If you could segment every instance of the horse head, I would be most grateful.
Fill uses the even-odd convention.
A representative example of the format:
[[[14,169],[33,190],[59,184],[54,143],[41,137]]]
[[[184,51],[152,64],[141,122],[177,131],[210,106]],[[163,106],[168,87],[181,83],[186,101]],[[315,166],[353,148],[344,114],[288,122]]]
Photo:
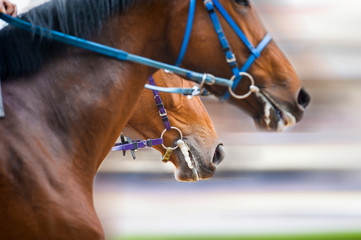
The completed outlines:
[[[160,93],[165,108],[172,127],[176,127],[179,131],[173,129],[166,132],[165,127],[156,105],[152,91],[145,89],[128,124],[128,126],[145,138],[150,138],[159,137],[164,130],[163,136],[164,146],[158,145],[152,146],[163,154],[161,155],[166,155],[166,147],[175,147],[170,157],[169,161],[173,163],[175,167],[175,176],[178,181],[194,181],[206,179],[212,177],[218,165],[224,158],[224,152],[223,145],[218,141],[216,133],[211,120],[199,97],[195,97],[191,99],[179,94],[166,94]],[[153,76],[157,86],[168,87],[193,87],[193,83],[185,80],[176,75],[161,71],[157,71]],[[181,138],[181,133],[188,153],[183,153],[177,145],[177,141]],[[189,154],[189,160],[186,161],[186,154]]]
[[[310,97],[301,85],[295,70],[287,58],[272,39],[264,48],[260,55],[246,71],[254,78],[255,84],[260,91],[244,99],[240,100],[231,96],[228,101],[244,110],[252,116],[258,126],[268,130],[282,130],[286,127],[291,126],[301,120],[305,109],[310,101]],[[182,66],[191,69],[206,72],[226,78],[231,78],[233,74],[229,65],[225,59],[225,54],[209,15],[202,3],[211,2],[216,5],[215,1],[197,1],[195,10],[194,21],[187,52],[184,58]],[[266,37],[266,32],[261,23],[254,7],[248,0],[218,0],[221,5],[251,44],[256,47]],[[245,65],[251,54],[250,50],[235,32],[229,23],[215,7],[215,11],[230,47],[234,54],[235,62],[240,68]],[[179,27],[179,22],[170,21],[168,30],[170,47],[176,56],[182,43],[179,31],[186,28],[185,20]],[[243,77],[241,81],[233,91],[235,95],[241,95],[247,93],[250,85],[250,79]],[[221,98],[229,91],[226,87],[215,86],[207,86],[208,90]],[[183,2],[183,11],[174,8],[174,14],[183,15],[183,18],[187,18],[187,1]]]

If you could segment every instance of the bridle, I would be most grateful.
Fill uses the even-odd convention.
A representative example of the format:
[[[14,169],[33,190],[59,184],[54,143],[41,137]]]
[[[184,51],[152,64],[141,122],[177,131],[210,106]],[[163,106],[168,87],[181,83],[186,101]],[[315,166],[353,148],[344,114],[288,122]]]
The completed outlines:
[[[183,94],[192,96],[206,94],[206,91],[202,88],[206,84],[211,85],[215,84],[228,87],[228,92],[222,97],[227,100],[231,95],[238,99],[243,99],[255,92],[260,90],[256,87],[252,76],[246,72],[254,61],[259,57],[262,51],[271,40],[271,36],[267,33],[262,41],[255,48],[250,42],[235,22],[223,7],[218,0],[203,0],[204,4],[208,11],[215,29],[219,38],[223,50],[226,56],[226,60],[231,68],[233,73],[231,79],[220,78],[207,73],[200,73],[179,67],[185,54],[189,41],[194,18],[195,10],[196,0],[190,0],[189,12],[186,30],[181,49],[176,65],[171,65],[128,53],[124,51],[104,45],[59,32],[57,31],[34,25],[26,21],[0,13],[0,18],[10,24],[16,27],[63,43],[81,48],[122,61],[128,61],[137,63],[159,69],[164,69],[186,78],[192,81],[199,83],[200,87],[190,88],[166,88],[154,86],[147,84],[144,86],[149,89],[166,92]],[[215,8],[218,10],[249,50],[252,53],[241,69],[238,68],[235,56],[232,51],[222,28],[220,22],[216,13]],[[251,82],[248,93],[241,95],[237,95],[233,92],[240,82],[243,76],[248,77]],[[0,97],[0,115],[2,107],[2,101]]]
[[[160,138],[151,139],[143,140],[131,140],[128,136],[126,140],[122,134],[120,138],[121,142],[115,144],[111,151],[123,151],[123,156],[125,156],[126,151],[130,150],[134,160],[136,158],[135,153],[136,150],[157,145],[162,145],[166,152],[162,159],[163,162],[168,162],[173,151],[179,147],[179,145],[173,146],[168,147],[164,145],[163,137],[166,132],[171,130],[175,130],[179,133],[180,137],[178,140],[183,141],[183,136],[182,131],[178,128],[171,125],[163,102],[157,90],[152,90],[153,92],[155,102],[159,112],[159,116],[160,116],[164,124],[165,128],[161,134]],[[156,86],[153,76],[150,76],[148,80],[149,84],[153,86]]]
[[[226,57],[226,60],[232,71],[233,75],[229,81],[232,83],[222,98],[223,100],[227,100],[231,96],[237,99],[243,99],[248,97],[254,92],[258,92],[259,90],[255,83],[253,78],[247,71],[256,59],[260,57],[260,54],[272,39],[272,37],[268,32],[256,47],[253,46],[243,32],[221,4],[218,0],[202,0],[209,14],[216,32],[220,41],[221,45]],[[238,67],[236,57],[232,51],[219,20],[215,9],[217,9],[233,30],[249,50],[251,54],[248,59],[241,68]],[[185,55],[190,38],[195,12],[196,0],[190,0],[188,19],[185,33],[179,56],[176,63],[176,67],[180,65]],[[158,87],[156,88],[148,85],[144,86],[149,89],[157,89],[160,91],[171,93],[187,93],[184,95],[202,95],[203,93],[202,88],[205,82],[205,76],[201,82],[198,90],[182,92],[182,89],[176,88],[162,88]],[[243,76],[246,76],[250,81],[249,91],[243,95],[238,95],[234,93]],[[213,75],[207,74],[211,77]]]
[[[260,57],[260,55],[263,50],[268,44],[272,38],[268,32],[261,41],[256,47],[253,46],[245,35],[232,18],[219,2],[218,0],[204,0],[204,3],[209,13],[223,49],[225,53],[227,62],[232,69],[233,75],[231,79],[233,83],[231,87],[228,88],[228,90],[223,97],[224,100],[228,99],[231,95],[236,98],[239,99],[247,98],[251,93],[257,91],[254,81],[251,75],[247,73],[247,71],[255,60]],[[232,52],[214,8],[215,6],[223,17],[228,23],[249,50],[251,54],[248,59],[244,64],[241,69],[238,68],[237,63],[235,56]],[[247,76],[251,82],[249,92],[243,95],[236,95],[234,91],[240,82],[243,76]]]

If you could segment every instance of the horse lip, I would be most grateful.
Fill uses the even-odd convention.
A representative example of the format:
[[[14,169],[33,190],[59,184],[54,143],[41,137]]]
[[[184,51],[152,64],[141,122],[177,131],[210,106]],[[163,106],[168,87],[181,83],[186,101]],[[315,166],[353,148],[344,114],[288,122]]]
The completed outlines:
[[[193,153],[192,154],[191,148],[188,143],[185,139],[183,139],[188,147],[188,152],[192,162],[193,168],[194,169],[189,168],[187,163],[185,159],[184,160],[184,156],[178,147],[177,152],[179,162],[182,162],[182,166],[184,164],[187,166],[183,168],[187,168],[185,169],[192,171],[192,176],[191,176],[185,181],[191,181],[195,182],[200,180],[202,179],[199,171],[199,164],[196,158]],[[177,171],[185,171],[183,170],[182,169],[182,167],[177,167],[180,169]]]
[[[192,177],[193,177],[192,181],[199,181],[201,179],[200,176],[199,168],[199,164],[196,158],[192,153],[191,149],[187,142],[186,143],[188,147],[188,151],[193,167],[192,169],[188,167],[192,172],[193,173]],[[183,161],[187,163],[185,160]],[[183,154],[182,155],[184,158]]]
[[[214,170],[210,169],[205,165],[202,164],[201,159],[200,161],[201,156],[198,156],[196,149],[192,147],[191,142],[192,141],[187,141],[187,139],[183,139],[187,145],[189,149],[189,153],[191,160],[193,164],[193,169],[189,168],[187,163],[184,158],[184,156],[180,150],[181,149],[177,149],[177,154],[179,163],[177,169],[178,173],[182,172],[187,174],[181,176],[187,176],[184,178],[179,178],[179,174],[176,180],[183,181],[188,181],[195,182],[200,180],[204,180],[209,178],[214,175]]]
[[[277,131],[281,131],[285,129],[286,127],[294,125],[296,122],[296,121],[293,115],[288,112],[281,109],[281,108],[273,99],[267,92],[263,91],[259,91],[257,94],[257,96],[261,98],[265,103],[266,104],[270,104],[275,112],[276,117],[278,118],[277,125]],[[267,127],[269,127],[269,124],[267,124]]]
[[[194,177],[195,177],[194,181],[197,181],[201,179],[200,177],[199,166],[197,159],[194,157],[193,156],[192,152],[189,148],[189,154],[193,165],[193,169],[191,169],[193,172]]]

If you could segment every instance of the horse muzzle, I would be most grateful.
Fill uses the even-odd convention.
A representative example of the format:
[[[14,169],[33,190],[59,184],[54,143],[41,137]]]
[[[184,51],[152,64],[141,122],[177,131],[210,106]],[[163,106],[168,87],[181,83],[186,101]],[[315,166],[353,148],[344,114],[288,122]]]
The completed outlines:
[[[265,91],[256,92],[256,96],[261,103],[263,107],[263,113],[261,117],[258,117],[256,121],[259,126],[265,129],[273,131],[283,131],[289,127],[294,125],[302,119],[305,108],[309,105],[310,101],[310,97],[308,93],[302,88],[299,92],[297,98],[297,102],[289,106],[286,104],[276,101],[269,93]]]
[[[189,181],[193,182],[201,180],[205,180],[211,178],[214,174],[218,165],[222,162],[225,156],[225,152],[223,144],[217,144],[211,156],[208,153],[212,151],[207,151],[200,149],[198,144],[191,144],[193,141],[186,139],[186,143],[188,146],[188,152],[187,157],[190,157],[191,167],[188,161],[183,158],[185,158],[184,154],[179,148],[174,152],[177,163],[175,172],[175,178],[179,181],[184,182]]]

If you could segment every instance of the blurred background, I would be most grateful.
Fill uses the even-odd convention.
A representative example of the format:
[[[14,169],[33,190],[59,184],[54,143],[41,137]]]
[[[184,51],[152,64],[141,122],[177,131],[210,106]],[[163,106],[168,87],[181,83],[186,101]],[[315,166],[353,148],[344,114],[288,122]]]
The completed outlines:
[[[361,0],[301,0],[252,0],[265,26],[296,68],[307,91],[311,94],[312,100],[301,122],[285,132],[279,133],[260,132],[254,125],[252,119],[232,106],[220,102],[212,97],[202,99],[226,148],[226,158],[218,168],[216,175],[210,180],[194,183],[179,183],[173,178],[173,166],[160,162],[161,155],[153,149],[138,151],[136,161],[132,160],[129,154],[125,157],[118,153],[110,153],[104,162],[95,181],[95,204],[108,239],[129,238],[136,236],[144,236],[169,239],[173,236],[182,236],[178,239],[191,239],[185,236],[213,236],[217,239],[224,239],[228,236],[236,236],[240,239],[252,239],[252,237],[285,236],[287,240],[301,235],[316,236],[327,235],[327,239],[346,239],[346,234],[361,233],[361,35]],[[43,1],[14,1],[22,11]],[[356,235],[354,239],[361,239],[361,235]]]

